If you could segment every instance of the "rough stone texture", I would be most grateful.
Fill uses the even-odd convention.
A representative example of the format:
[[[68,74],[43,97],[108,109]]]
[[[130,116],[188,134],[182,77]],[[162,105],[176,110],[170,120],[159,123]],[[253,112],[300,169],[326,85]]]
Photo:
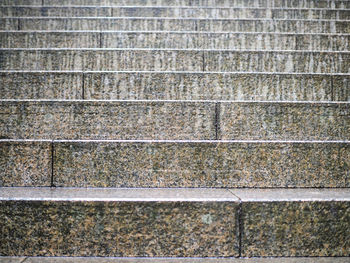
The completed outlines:
[[[73,4],[70,0],[63,0],[59,1],[55,0],[44,0],[44,5],[102,5],[100,6],[108,5],[141,6],[201,6],[224,7],[280,7],[303,8],[350,8],[350,3],[345,0],[330,1],[326,0],[313,1],[297,0],[299,1],[291,0],[286,1],[284,0],[262,1],[250,0],[180,0],[108,0],[75,0]]]
[[[20,263],[25,262],[23,261],[27,258],[23,257],[1,257],[0,255],[0,262],[3,263]],[[35,262],[35,259],[34,260]]]
[[[349,62],[350,60],[350,53],[346,52],[342,53],[333,52],[310,52],[302,51],[298,52],[290,51],[237,51],[204,51],[204,62],[205,66],[204,71],[219,71],[228,72],[232,71],[261,72],[296,72],[319,73],[345,73],[350,72]]]
[[[195,18],[249,18],[253,17],[257,18],[300,19],[340,19],[347,20],[350,14],[350,11],[345,9],[286,9],[240,8],[206,8],[184,7],[90,7],[42,7],[34,6],[32,7],[0,7],[0,15],[6,17],[10,16],[21,17],[41,16],[84,17],[166,17]]]
[[[203,52],[190,50],[97,50],[68,50],[28,50],[24,49],[14,50],[9,49],[5,50],[0,50],[0,69],[7,70],[75,70],[130,70],[173,71],[203,71]]]
[[[243,202],[242,207],[243,232],[242,241],[242,256],[246,257],[267,256],[350,256],[350,245],[348,241],[350,234],[350,202],[337,202],[333,201],[325,202],[270,202]]]
[[[4,18],[0,18],[0,30],[18,30],[18,19]]]
[[[308,33],[350,33],[350,23],[343,21],[287,20],[277,20],[241,19],[203,19],[149,18],[92,18],[51,18],[47,17],[35,18],[23,18],[19,18],[21,30],[103,30],[126,31],[194,31],[227,32],[285,32]],[[17,19],[6,18],[7,23],[12,23],[16,25],[13,29],[16,30],[17,26]]]
[[[64,142],[55,142],[55,161],[54,182],[56,186],[77,187],[205,187],[349,187],[350,147],[345,143],[247,143],[229,142],[223,143],[203,142]]]
[[[170,100],[174,99],[179,100],[246,100],[269,101],[283,100],[292,101],[350,101],[350,97],[349,76],[345,75],[332,76],[328,75],[264,74],[244,73],[240,74],[234,73],[172,73],[132,72],[88,72],[85,75],[84,87],[85,85],[85,94],[87,99],[163,99]],[[334,85],[332,90],[332,77]]]
[[[21,142],[0,140],[0,187],[9,186],[51,186],[51,165],[52,167],[51,158],[52,160],[51,151],[51,142]]]
[[[333,88],[335,91],[333,99],[336,100],[350,101],[350,76],[333,76]]]
[[[221,138],[225,140],[350,140],[350,103],[282,103],[261,103],[249,102],[245,103],[223,102],[220,109],[220,128]]]
[[[232,202],[141,202],[123,202],[119,201],[99,202],[23,201],[0,201],[0,223],[3,227],[0,236],[0,255],[62,256],[151,256],[162,257],[166,256],[187,257],[231,257],[238,256],[238,244],[236,218],[238,203]]]
[[[208,258],[169,258],[165,259],[159,258],[102,258],[88,257],[84,258],[70,257],[31,257],[26,259],[25,263],[81,263],[85,262],[92,263],[348,263],[349,259],[347,257],[341,258],[342,257],[334,258],[335,257],[329,258],[325,257],[309,258],[305,257],[303,258],[299,257],[293,258],[244,258],[246,259],[232,258],[229,259],[225,258],[216,259]],[[1,263],[1,257],[0,260]]]
[[[4,138],[19,139],[200,139],[215,139],[215,104],[210,102],[156,102],[138,101],[132,102],[114,101],[106,102],[100,101],[96,102],[70,101],[2,101],[0,104],[1,124],[0,136]]]
[[[0,47],[3,48],[99,48],[101,44],[100,41],[100,33],[94,32],[0,32]]]
[[[47,73],[41,72],[0,72],[0,89],[1,99],[82,99],[83,83],[83,73],[77,73],[45,72]]]

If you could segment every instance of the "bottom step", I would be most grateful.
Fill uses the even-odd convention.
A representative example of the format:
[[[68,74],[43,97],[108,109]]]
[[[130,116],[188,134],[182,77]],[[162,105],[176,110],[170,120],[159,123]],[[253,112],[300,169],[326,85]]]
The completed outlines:
[[[350,189],[171,189],[61,188],[0,188],[0,223],[2,230],[0,234],[0,256],[102,256],[125,257],[272,257],[295,256],[350,256]]]
[[[136,263],[350,263],[350,258],[328,258],[324,257],[310,258],[303,258],[299,257],[297,258],[253,258],[231,259],[217,259],[199,258],[193,259],[177,258],[179,259],[169,258],[116,258],[77,257],[27,257],[29,258],[21,257],[0,257],[0,263],[69,263]]]

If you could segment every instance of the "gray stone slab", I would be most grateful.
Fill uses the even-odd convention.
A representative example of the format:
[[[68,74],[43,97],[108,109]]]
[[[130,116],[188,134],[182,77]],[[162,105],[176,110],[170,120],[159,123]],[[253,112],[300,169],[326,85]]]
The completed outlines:
[[[217,8],[213,7],[209,8],[183,7],[90,7],[51,7],[21,6],[15,7],[0,7],[0,14],[5,17],[11,17],[15,16],[20,17],[45,16],[82,17],[156,17],[169,17],[192,18],[268,18],[272,19],[276,18],[281,19],[337,19],[344,20],[349,19],[350,11],[346,9],[303,9],[265,8]]]
[[[294,51],[273,51],[269,52],[257,51],[204,51],[204,62],[205,66],[204,71],[211,71],[228,72],[233,71],[244,72],[296,72],[319,73],[345,73],[349,72],[350,53],[326,52],[310,52],[302,51],[298,52]]]
[[[215,139],[215,103],[208,102],[134,101],[22,101],[1,101],[0,106],[1,117],[0,121],[1,127],[0,136],[4,138],[19,139],[200,139]]]
[[[1,62],[0,60],[0,69],[7,70],[108,70],[135,70],[168,71],[203,71],[203,52],[195,50],[105,50],[91,49],[87,50],[75,49],[55,49],[37,50],[15,49],[4,49],[0,51]]]
[[[349,187],[350,181],[349,167],[350,148],[348,143],[307,143],[247,142],[199,142],[188,142],[184,141],[168,142],[155,141],[143,142],[125,142],[117,141],[109,142],[97,141],[93,142],[85,141],[55,142],[54,173],[54,182],[56,186],[77,187],[220,187],[269,187]]]
[[[19,27],[18,22],[19,21],[18,19],[6,18],[0,18],[0,30],[18,30]]]
[[[86,257],[82,258],[76,257],[30,257],[26,259],[26,263],[56,263],[77,262],[75,263],[88,262],[95,263],[100,262],[105,263],[109,262],[122,263],[193,263],[191,262],[200,263],[271,263],[269,262],[278,263],[348,263],[349,258],[345,257],[344,258],[338,257],[331,257],[303,258],[299,257],[291,258],[245,258],[246,259],[232,258],[228,259],[224,258],[217,259],[207,258],[169,258],[165,259],[159,258],[116,258]]]
[[[253,102],[233,103],[235,102],[222,102],[220,105],[220,134],[222,139],[227,140],[350,140],[350,103],[309,103]]]
[[[0,72],[0,89],[1,99],[65,99],[69,100],[73,99],[82,99],[83,87],[83,74],[79,73],[65,72],[66,73],[56,72]]]
[[[194,31],[217,32],[287,32],[310,33],[350,33],[350,23],[346,21],[312,20],[308,20],[250,19],[198,19],[158,18],[95,18],[91,17],[81,18],[57,18],[43,17],[29,18],[22,17],[18,18],[21,30],[104,30],[127,31]],[[17,19],[6,18],[6,22],[16,24]],[[16,30],[15,26],[8,28]]]
[[[9,6],[26,5],[41,6],[43,2],[43,0],[0,0],[0,7],[1,5],[5,6]]]
[[[238,100],[275,101],[279,100],[296,101],[350,101],[349,75],[338,75],[334,76],[328,75],[287,74],[241,73],[168,73],[136,72],[86,72],[85,77],[84,85],[86,99],[145,99],[188,100]],[[332,90],[332,78],[334,86]]]
[[[302,8],[349,8],[350,6],[349,2],[345,0],[339,1],[333,1],[323,0],[319,1],[291,0],[286,1],[284,0],[262,1],[250,0],[179,0],[132,0],[77,0],[73,3],[68,0],[44,0],[44,5],[99,5],[138,6],[201,6],[224,7],[279,7]]]
[[[97,48],[101,47],[101,37],[100,33],[96,32],[23,32],[20,31],[16,32],[0,32],[0,47],[3,48]]]
[[[49,190],[48,195],[40,200],[30,200],[37,195],[31,194],[29,199],[20,197],[20,189],[0,202],[1,209],[0,222],[3,227],[1,236],[0,251],[1,255],[54,256],[88,256],[169,257],[232,257],[238,256],[238,227],[237,223],[238,203],[232,194],[227,202],[225,197],[220,201],[212,201],[203,197],[203,193],[198,194],[194,191],[188,195],[183,191],[173,191],[172,196],[185,195],[181,198],[170,201],[166,198],[159,198],[157,193],[162,191],[153,190],[146,194],[142,189],[145,200],[119,199],[118,188],[111,192],[112,198],[105,202],[106,189],[100,189],[103,199],[96,198],[92,200],[87,199],[89,189],[80,189],[80,201],[64,201],[66,189],[59,189]],[[74,194],[77,189],[69,190]],[[137,190],[132,190],[133,197]],[[41,190],[39,196],[43,195]]]
[[[313,201],[291,202],[292,201],[278,202],[273,201],[265,202],[256,202],[243,202],[242,207],[243,234],[242,237],[242,256],[248,257],[263,256],[340,256],[349,257],[350,250],[348,241],[350,225],[350,205],[349,201]]]
[[[20,263],[22,262],[27,258],[23,257],[1,257],[0,255],[0,262],[3,263]]]
[[[9,186],[51,186],[51,181],[52,153],[51,144],[50,142],[32,141],[16,141],[0,140],[0,187]]]

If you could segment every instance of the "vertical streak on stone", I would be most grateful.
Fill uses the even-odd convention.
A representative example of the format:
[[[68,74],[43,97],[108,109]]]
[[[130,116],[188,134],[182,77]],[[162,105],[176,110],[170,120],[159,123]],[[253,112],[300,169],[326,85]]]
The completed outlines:
[[[45,1],[44,3],[45,0],[42,0],[42,6],[46,5],[45,4]]]
[[[198,22],[199,24],[199,19],[198,19],[196,20],[195,21],[195,31],[198,32],[198,27],[199,29]]]
[[[99,34],[99,48],[102,48],[102,42],[103,34],[101,31]]]
[[[221,139],[220,124],[220,110],[221,104],[220,102],[216,102],[215,107],[215,140],[219,140]]]
[[[238,208],[237,218],[238,232],[239,230],[238,234],[239,248],[238,247],[239,253],[239,257],[242,257],[242,243],[243,229],[243,224],[242,205],[242,201],[240,201]]]
[[[82,98],[84,101],[85,97],[85,80],[86,74],[84,71],[82,74],[82,92],[81,90],[82,94]]]
[[[331,75],[331,101],[335,101],[334,88],[334,84],[333,75]]]
[[[54,146],[54,141],[52,141],[51,144],[51,185],[49,186],[54,187],[55,187],[54,182],[54,158],[55,160],[54,155],[54,151],[55,153]]]
[[[203,72],[207,71],[204,69],[206,69],[205,60],[205,51],[202,51],[202,72]]]
[[[21,29],[20,17],[19,19],[18,17],[17,22],[17,30],[20,31]]]

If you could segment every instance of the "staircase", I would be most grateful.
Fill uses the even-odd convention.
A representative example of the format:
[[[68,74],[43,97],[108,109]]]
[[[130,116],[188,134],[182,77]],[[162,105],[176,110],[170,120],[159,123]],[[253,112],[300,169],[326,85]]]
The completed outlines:
[[[343,0],[0,0],[0,262],[134,262],[263,263],[272,262],[289,263],[350,262],[350,1]]]

